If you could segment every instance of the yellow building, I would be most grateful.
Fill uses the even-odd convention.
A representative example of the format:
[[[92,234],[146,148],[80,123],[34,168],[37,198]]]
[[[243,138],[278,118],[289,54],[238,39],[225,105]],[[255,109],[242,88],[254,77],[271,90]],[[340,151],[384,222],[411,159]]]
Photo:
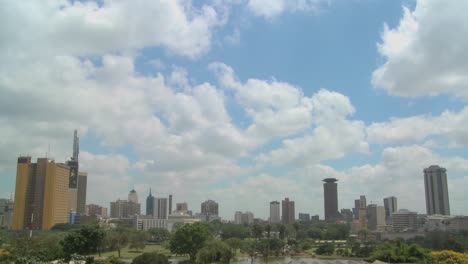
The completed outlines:
[[[68,198],[69,168],[67,165],[55,162],[46,158],[38,158],[36,163],[31,163],[31,157],[18,157],[17,173],[15,195],[15,209],[13,215],[12,229],[17,230],[22,230],[32,225],[32,229],[50,230],[56,223],[68,223]]]

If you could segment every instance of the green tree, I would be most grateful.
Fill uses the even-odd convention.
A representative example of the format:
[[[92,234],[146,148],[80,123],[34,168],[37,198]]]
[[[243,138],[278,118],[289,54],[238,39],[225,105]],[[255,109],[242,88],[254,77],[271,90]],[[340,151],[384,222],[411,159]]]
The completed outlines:
[[[254,259],[255,259],[257,252],[258,245],[256,240],[250,239],[245,239],[242,244],[241,251],[243,253],[249,256],[251,260],[251,262],[252,264]]]
[[[242,248],[242,240],[238,238],[230,238],[224,241],[230,248],[233,253],[234,257],[236,253],[236,252]]]
[[[374,251],[369,259],[372,261],[377,260],[389,262],[394,263],[417,263],[426,261],[430,259],[430,255],[429,251],[420,246],[416,244],[407,244],[398,240],[396,241],[386,242],[380,246]]]
[[[138,231],[130,233],[129,240],[129,248],[132,249],[138,250],[142,250],[145,248],[145,244],[148,239],[148,235],[146,232],[142,231]]]
[[[72,254],[87,255],[100,252],[101,245],[104,239],[105,233],[96,225],[84,225],[80,229],[73,231],[66,236],[60,243],[62,246],[66,259],[69,259]]]
[[[196,262],[202,264],[208,264],[214,262],[229,263],[234,255],[227,243],[217,240],[212,240],[207,242],[206,242],[204,247],[199,250],[196,257]]]
[[[149,229],[148,232],[150,235],[150,240],[157,243],[161,243],[166,241],[169,240],[170,236],[170,232],[167,229],[163,228],[151,228],[153,229]]]
[[[258,224],[254,224],[253,226],[252,224],[251,230],[252,236],[257,239],[260,239],[262,237],[263,233],[263,228],[262,226]]]
[[[133,259],[132,264],[168,264],[170,263],[167,257],[167,256],[164,255],[157,252],[146,252],[148,253],[143,253],[143,254]]]
[[[282,240],[284,240],[286,236],[286,229],[285,225],[281,224],[278,226],[279,238]]]
[[[307,230],[307,234],[310,238],[318,240],[322,239],[322,230],[316,227],[311,227]]]
[[[334,253],[335,249],[335,245],[334,243],[330,243],[326,242],[328,243],[323,243],[318,246],[315,252],[319,255],[332,255]]]
[[[113,230],[112,230],[107,233],[106,242],[107,245],[110,250],[117,250],[119,259],[121,256],[121,250],[128,245],[129,239],[129,230],[121,226],[118,226],[118,227]]]
[[[220,231],[220,235],[223,240],[225,239],[234,238],[244,239],[248,237],[249,235],[249,230],[248,228],[241,225],[227,224],[225,224],[221,226]]]
[[[176,254],[189,254],[190,260],[194,261],[199,250],[203,247],[204,243],[212,237],[209,231],[205,225],[200,224],[196,223],[198,224],[185,225],[177,230],[173,235],[169,242],[170,251]]]
[[[298,222],[294,222],[292,226],[293,226],[295,232],[295,236],[297,240],[299,229],[300,231],[300,226]]]

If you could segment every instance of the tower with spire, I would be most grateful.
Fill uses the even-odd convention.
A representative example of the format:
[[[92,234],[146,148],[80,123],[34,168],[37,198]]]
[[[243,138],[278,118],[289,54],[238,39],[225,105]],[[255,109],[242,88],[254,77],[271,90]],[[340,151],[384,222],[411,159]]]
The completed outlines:
[[[149,190],[149,194],[146,199],[146,215],[151,216],[149,215],[154,216],[154,197],[152,196],[151,187]]]
[[[69,178],[69,188],[72,189],[76,189],[77,187],[77,180],[79,169],[78,154],[79,156],[79,139],[77,135],[77,131],[75,128],[74,132],[73,145],[73,154],[69,161],[67,163],[70,169]]]

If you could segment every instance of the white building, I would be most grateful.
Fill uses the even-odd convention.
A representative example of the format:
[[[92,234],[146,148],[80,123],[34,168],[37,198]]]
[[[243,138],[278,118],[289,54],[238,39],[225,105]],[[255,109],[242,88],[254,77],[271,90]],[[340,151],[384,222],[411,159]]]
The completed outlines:
[[[280,203],[277,201],[274,201],[270,202],[270,213],[269,222],[272,223],[279,223],[281,222],[280,213]]]

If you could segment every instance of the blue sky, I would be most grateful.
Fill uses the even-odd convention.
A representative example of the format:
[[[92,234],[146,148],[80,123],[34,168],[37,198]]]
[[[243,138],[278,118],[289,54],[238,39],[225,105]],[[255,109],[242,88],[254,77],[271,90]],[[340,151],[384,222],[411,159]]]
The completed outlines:
[[[350,208],[361,194],[380,205],[385,196],[399,197],[399,206],[423,213],[425,209],[422,170],[433,163],[448,168],[451,210],[455,214],[467,214],[468,154],[467,62],[461,59],[467,56],[468,19],[460,11],[466,3],[435,1],[322,1],[246,0],[227,2],[189,1],[87,2],[10,3],[1,11],[0,54],[5,63],[0,68],[0,125],[4,128],[0,145],[0,195],[7,197],[14,188],[16,157],[23,154],[33,155],[33,159],[44,155],[49,145],[55,161],[64,162],[71,155],[73,129],[78,128],[81,140],[81,168],[89,173],[89,201],[107,206],[110,201],[125,197],[130,188],[136,188],[142,201],[149,188],[160,195],[173,192],[176,202],[188,201],[191,210],[198,211],[201,201],[210,198],[219,202],[222,217],[231,219],[235,211],[252,211],[259,217],[267,217],[269,200],[295,199],[297,211],[323,215],[323,195],[321,179],[331,177],[339,178],[339,208]]]

